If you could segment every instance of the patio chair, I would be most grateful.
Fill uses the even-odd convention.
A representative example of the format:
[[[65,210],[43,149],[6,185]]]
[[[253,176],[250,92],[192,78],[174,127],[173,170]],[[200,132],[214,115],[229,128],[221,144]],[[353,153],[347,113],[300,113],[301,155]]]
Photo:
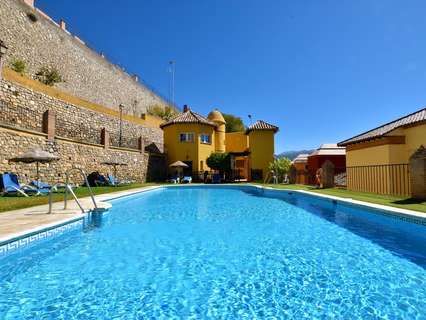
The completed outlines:
[[[110,174],[108,174],[107,177],[107,181],[109,185],[114,186],[121,186],[133,183],[130,181],[118,180],[114,175]]]
[[[184,176],[182,179],[182,183],[192,183],[192,177],[190,176]]]
[[[29,185],[38,189],[50,189],[53,187],[49,184],[41,181],[37,181],[33,180],[34,181],[31,181]]]
[[[46,189],[41,189],[39,190],[33,187],[26,185],[21,185],[17,175],[12,173],[6,173],[1,175],[0,176],[0,188],[2,193],[8,195],[13,195],[20,194],[27,197],[31,194],[35,195],[46,194],[50,191]]]
[[[167,181],[175,184],[179,184],[180,182],[180,178],[178,176],[174,176],[176,177],[173,177]]]

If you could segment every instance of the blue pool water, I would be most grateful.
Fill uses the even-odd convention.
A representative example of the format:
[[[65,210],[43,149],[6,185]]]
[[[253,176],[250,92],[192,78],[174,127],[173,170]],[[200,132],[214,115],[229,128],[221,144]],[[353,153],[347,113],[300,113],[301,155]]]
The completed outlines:
[[[278,193],[265,197],[252,189],[191,187],[163,189],[113,201],[113,207],[99,227],[67,235],[0,260],[0,319],[171,319],[175,318],[254,319],[288,318],[299,319],[426,319],[426,230],[423,226],[314,198]]]

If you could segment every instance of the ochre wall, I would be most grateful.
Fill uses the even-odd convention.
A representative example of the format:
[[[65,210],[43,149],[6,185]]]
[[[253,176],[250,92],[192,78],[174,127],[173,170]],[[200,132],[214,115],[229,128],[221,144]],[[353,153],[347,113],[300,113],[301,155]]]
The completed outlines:
[[[249,143],[248,136],[243,132],[234,132],[230,133],[226,133],[226,138],[225,142],[226,148],[226,152],[242,152],[246,151],[249,147]]]
[[[164,141],[167,154],[168,164],[170,164],[176,161],[192,161],[193,165],[193,171],[209,170],[206,164],[206,160],[215,150],[215,140],[214,129],[212,126],[196,124],[173,124],[175,125],[170,125],[163,128],[164,134]],[[180,142],[180,133],[194,133],[194,143],[184,142]],[[211,144],[200,144],[200,134],[211,134]],[[200,161],[203,161],[203,168],[200,167]]]
[[[410,196],[409,170],[408,165],[410,156],[422,145],[426,145],[426,124],[422,124],[416,126],[398,129],[386,135],[391,137],[398,136],[405,138],[405,143],[393,144],[389,144],[371,146],[371,141],[356,145],[357,150],[351,150],[349,145],[347,149],[347,187],[351,190],[371,192],[383,194],[391,194],[403,196]],[[380,143],[380,140],[375,141]]]
[[[226,151],[226,141],[225,124],[216,122],[218,125],[215,131],[215,148],[216,152],[218,152],[222,153]]]
[[[274,132],[270,130],[255,130],[248,133],[249,140],[250,162],[251,169],[261,169],[263,172],[263,179],[268,171],[268,166],[274,159]]]
[[[406,143],[406,153],[409,158],[421,145],[422,145],[426,147],[426,123],[414,127],[410,127],[405,129]],[[408,157],[407,160],[408,162]]]
[[[349,167],[358,166],[379,165],[390,164],[390,150],[389,145],[381,145],[379,146],[375,146],[367,148],[355,150],[347,150],[346,157],[346,166]]]
[[[388,134],[388,136],[405,136],[405,144],[388,144],[376,146],[368,146],[368,142],[359,145],[361,148],[363,144],[367,147],[354,150],[347,149],[347,167],[358,166],[380,165],[397,164],[408,163],[410,156],[422,145],[426,145],[426,124],[416,126],[405,128],[400,128]]]

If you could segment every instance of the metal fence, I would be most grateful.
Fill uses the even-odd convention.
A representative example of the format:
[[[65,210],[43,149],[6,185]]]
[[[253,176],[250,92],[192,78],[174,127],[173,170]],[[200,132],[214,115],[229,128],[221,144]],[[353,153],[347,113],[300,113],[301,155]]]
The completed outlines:
[[[410,179],[409,164],[393,164],[391,165],[382,165],[360,166],[347,167],[347,188],[350,190],[377,193],[386,195],[409,196],[411,192],[410,187]]]

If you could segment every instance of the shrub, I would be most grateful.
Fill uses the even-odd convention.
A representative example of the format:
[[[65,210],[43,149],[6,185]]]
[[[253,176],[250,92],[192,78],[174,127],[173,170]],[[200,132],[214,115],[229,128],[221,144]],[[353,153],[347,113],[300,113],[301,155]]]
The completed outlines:
[[[18,59],[14,59],[10,64],[11,69],[20,74],[23,75],[26,73],[27,67],[25,61]]]
[[[34,23],[38,21],[38,19],[36,15],[30,12],[31,13],[27,13],[27,17],[33,22],[34,22]]]
[[[206,159],[206,163],[211,169],[220,171],[221,172],[229,171],[231,168],[231,158],[229,154],[227,153],[213,153]]]
[[[226,122],[226,132],[240,132],[245,131],[245,127],[243,122],[241,118],[230,114],[223,114],[223,116]]]
[[[277,176],[277,177],[282,179],[287,173],[288,175],[291,165],[291,160],[288,158],[284,157],[280,157],[269,164],[269,170],[274,171]]]
[[[61,76],[59,72],[56,68],[44,67],[43,67],[36,73],[35,78],[44,84],[49,86],[53,86],[54,84],[59,83],[64,81]]]
[[[147,108],[147,113],[150,115],[156,116],[166,121],[170,120],[178,114],[178,111],[174,108],[170,106],[154,105]]]

